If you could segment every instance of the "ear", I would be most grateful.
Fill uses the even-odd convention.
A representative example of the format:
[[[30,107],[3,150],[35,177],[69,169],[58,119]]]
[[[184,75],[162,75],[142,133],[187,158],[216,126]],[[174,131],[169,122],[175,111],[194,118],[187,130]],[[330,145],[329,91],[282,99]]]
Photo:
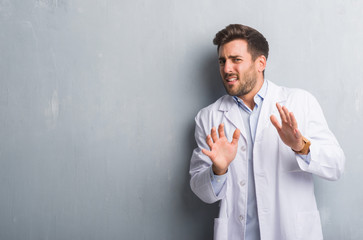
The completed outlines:
[[[262,55],[258,57],[255,62],[256,63],[256,67],[259,73],[260,71],[261,73],[265,70],[266,64],[267,61],[265,56],[263,55]]]

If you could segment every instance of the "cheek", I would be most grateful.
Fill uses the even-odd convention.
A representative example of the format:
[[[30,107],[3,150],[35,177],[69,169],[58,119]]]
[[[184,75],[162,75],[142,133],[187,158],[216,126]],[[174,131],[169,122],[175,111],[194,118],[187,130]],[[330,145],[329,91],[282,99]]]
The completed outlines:
[[[223,77],[224,75],[224,68],[222,67],[220,67],[219,70],[221,76]]]
[[[241,66],[237,68],[236,71],[239,75],[244,75],[246,73],[246,69]]]

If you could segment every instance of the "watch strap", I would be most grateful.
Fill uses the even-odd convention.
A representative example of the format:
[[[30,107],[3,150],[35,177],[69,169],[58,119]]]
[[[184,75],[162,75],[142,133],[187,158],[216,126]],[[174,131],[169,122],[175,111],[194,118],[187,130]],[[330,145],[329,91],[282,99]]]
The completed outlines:
[[[303,148],[299,151],[296,151],[292,149],[295,153],[303,155],[307,155],[309,152],[309,147],[311,146],[311,142],[306,138],[303,135],[303,139],[302,139],[304,143],[304,144]]]

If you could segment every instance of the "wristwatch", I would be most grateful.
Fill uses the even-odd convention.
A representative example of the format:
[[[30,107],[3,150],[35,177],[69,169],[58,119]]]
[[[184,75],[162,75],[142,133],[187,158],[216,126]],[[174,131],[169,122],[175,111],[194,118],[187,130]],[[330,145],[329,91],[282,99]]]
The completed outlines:
[[[311,142],[306,138],[303,135],[303,139],[302,139],[304,143],[304,144],[303,148],[299,151],[296,151],[292,149],[295,153],[303,155],[307,155],[309,152],[309,147],[311,146]]]

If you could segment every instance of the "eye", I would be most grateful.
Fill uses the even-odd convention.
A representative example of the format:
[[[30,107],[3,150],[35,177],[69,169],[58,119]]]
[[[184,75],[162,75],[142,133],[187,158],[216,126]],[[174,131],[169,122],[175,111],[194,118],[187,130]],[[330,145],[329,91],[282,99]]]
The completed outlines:
[[[221,59],[219,59],[219,65],[224,65],[226,61],[227,60]]]
[[[233,61],[237,63],[242,62],[242,59],[238,58],[234,58]]]

